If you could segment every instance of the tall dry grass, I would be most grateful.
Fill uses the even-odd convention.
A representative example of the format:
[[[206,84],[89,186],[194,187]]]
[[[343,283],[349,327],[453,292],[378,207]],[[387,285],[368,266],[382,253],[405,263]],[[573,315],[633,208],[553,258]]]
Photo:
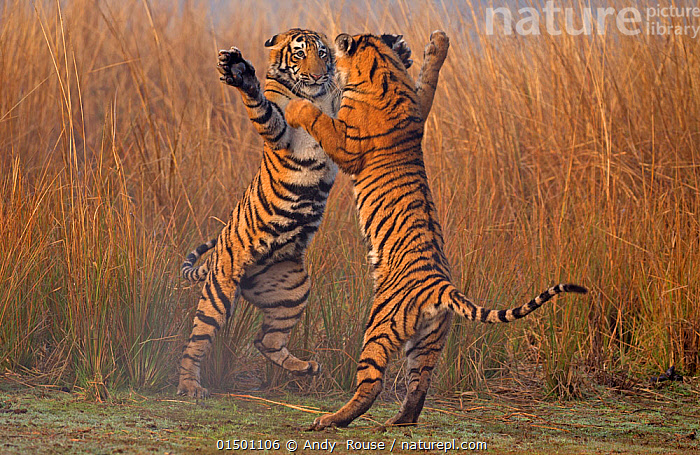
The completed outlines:
[[[589,296],[559,299],[522,322],[495,328],[457,321],[435,379],[442,391],[486,386],[493,376],[531,377],[548,392],[561,395],[577,393],[592,369],[648,374],[674,364],[686,374],[696,374],[700,341],[700,86],[700,43],[688,36],[622,36],[612,30],[602,36],[487,36],[481,26],[483,8],[377,1],[358,7],[344,3],[284,4],[242,2],[210,12],[207,2],[111,1],[73,0],[64,2],[8,0],[0,4],[0,304],[0,362],[3,368],[34,375],[40,380],[78,385],[96,397],[105,397],[114,386],[170,388],[197,298],[197,288],[185,286],[176,276],[181,259],[194,245],[215,236],[258,167],[262,142],[249,124],[236,93],[220,84],[215,69],[216,50],[237,44],[263,75],[266,65],[265,38],[295,25],[335,33],[399,31],[405,35],[420,64],[423,46],[432,29],[446,29],[452,43],[424,140],[426,163],[456,282],[480,304],[502,308],[524,302],[549,285],[562,281],[578,282],[592,288]],[[327,374],[307,387],[351,389],[371,290],[371,281],[355,219],[348,180],[343,175],[332,192],[323,226],[308,254],[314,288],[308,310],[293,336],[293,351],[322,361]],[[265,363],[249,344],[258,313],[242,303],[207,364],[205,382],[224,387]],[[268,384],[289,380],[282,372],[267,366]]]

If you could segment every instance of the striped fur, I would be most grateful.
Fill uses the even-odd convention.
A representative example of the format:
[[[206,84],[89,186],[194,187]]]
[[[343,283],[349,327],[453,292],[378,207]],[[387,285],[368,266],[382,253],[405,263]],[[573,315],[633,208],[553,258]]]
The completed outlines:
[[[270,361],[296,374],[318,374],[320,366],[315,362],[300,360],[289,352],[286,346],[292,329],[302,315],[310,290],[310,283],[304,262],[305,252],[321,221],[327,198],[338,169],[306,132],[289,129],[282,113],[291,99],[304,98],[329,115],[335,115],[338,107],[338,91],[334,89],[334,67],[333,50],[322,34],[306,30],[294,29],[270,38],[265,44],[271,51],[264,93],[255,75],[255,70],[236,48],[220,52],[219,65],[222,81],[237,88],[251,120],[264,140],[262,165],[217,239],[200,246],[188,255],[181,269],[182,277],[192,281],[205,281],[197,308],[192,331],[180,362],[178,394],[199,397],[209,396],[200,379],[200,366],[218,329],[225,325],[240,295],[264,312],[262,326],[253,343]],[[409,65],[410,50],[400,36],[390,35],[384,40],[398,50]],[[198,259],[209,250],[213,251],[201,266],[194,266]]]
[[[217,244],[217,239],[213,239],[200,245],[194,250],[188,254],[181,268],[181,274],[184,279],[194,282],[204,281],[209,271],[207,262],[199,267],[194,265],[199,259],[203,255],[212,249]]]
[[[443,251],[444,242],[425,172],[421,147],[425,114],[417,94],[426,89],[434,90],[439,75],[435,72],[414,85],[398,58],[379,38],[371,35],[340,35],[336,40],[337,69],[339,79],[344,86],[338,119],[329,118],[312,105],[303,101],[290,103],[286,112],[287,123],[293,127],[301,126],[312,135],[340,168],[352,176],[361,229],[370,246],[369,258],[373,268],[375,293],[357,371],[357,389],[352,399],[337,412],[315,419],[314,430],[332,426],[345,426],[369,409],[383,386],[383,372],[392,354],[404,345],[408,363],[409,384],[407,394],[400,410],[387,424],[411,424],[417,421],[429,387],[431,373],[445,344],[453,314],[487,323],[509,322],[524,317],[561,292],[585,293],[587,289],[573,284],[558,284],[522,306],[507,310],[491,310],[478,306],[462,294],[452,283],[449,265]],[[426,49],[426,58],[445,58],[450,43],[444,32],[434,32]]]

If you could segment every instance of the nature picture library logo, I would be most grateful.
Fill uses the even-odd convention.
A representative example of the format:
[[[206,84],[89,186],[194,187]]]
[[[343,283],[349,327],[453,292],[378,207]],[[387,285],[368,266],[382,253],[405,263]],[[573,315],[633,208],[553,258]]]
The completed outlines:
[[[697,39],[700,35],[700,6],[660,6],[615,8],[607,6],[577,8],[556,6],[554,1],[547,1],[542,8],[524,7],[518,9],[507,7],[490,7],[485,10],[485,26],[487,35],[502,33],[506,35],[539,35],[544,33],[552,35],[568,34],[573,35],[604,35],[607,30],[616,30],[625,35],[638,35],[644,33],[651,35],[685,35]],[[497,23],[499,28],[495,29]]]

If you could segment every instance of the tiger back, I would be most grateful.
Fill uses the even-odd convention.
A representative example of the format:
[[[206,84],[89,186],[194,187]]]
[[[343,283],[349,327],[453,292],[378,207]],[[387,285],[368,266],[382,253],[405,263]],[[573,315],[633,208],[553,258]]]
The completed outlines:
[[[345,426],[368,410],[382,389],[384,371],[392,354],[403,346],[407,357],[408,389],[400,410],[386,424],[414,424],[420,415],[430,383],[431,376],[450,330],[453,314],[487,323],[509,322],[526,316],[555,295],[564,292],[584,293],[587,289],[573,284],[558,284],[524,305],[509,310],[492,310],[478,306],[462,294],[452,283],[449,265],[443,250],[444,243],[426,174],[421,146],[425,118],[419,97],[426,83],[434,88],[437,83],[438,73],[414,84],[400,60],[376,35],[342,35],[336,38],[336,67],[344,90],[337,119],[329,117],[309,103],[298,100],[289,104],[285,115],[290,126],[304,128],[320,143],[325,151],[353,181],[361,231],[370,245],[369,260],[373,267],[374,295],[357,369],[357,388],[351,400],[335,413],[316,418],[313,428],[320,429],[330,426]],[[430,54],[431,46],[443,60],[450,42],[444,32],[434,32],[425,54]]]

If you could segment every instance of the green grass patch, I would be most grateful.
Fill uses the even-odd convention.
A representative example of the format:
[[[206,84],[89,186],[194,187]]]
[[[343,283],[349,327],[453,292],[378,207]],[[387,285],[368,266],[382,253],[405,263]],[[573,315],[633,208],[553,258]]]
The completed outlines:
[[[380,399],[370,411],[348,428],[311,432],[305,430],[318,413],[337,409],[347,397],[322,398],[318,396],[267,392],[216,395],[211,399],[199,402],[168,395],[129,393],[114,394],[108,402],[99,403],[85,399],[84,395],[68,393],[45,387],[28,388],[6,380],[0,383],[0,450],[5,453],[217,453],[217,447],[249,446],[243,453],[253,453],[250,447],[279,442],[279,450],[255,450],[254,453],[287,453],[286,444],[295,440],[300,453],[325,453],[303,450],[304,444],[335,445],[334,453],[380,453],[379,444],[384,443],[386,452],[394,445],[393,453],[437,453],[437,442],[466,444],[464,452],[519,454],[546,453],[586,454],[603,453],[640,454],[699,453],[700,443],[696,436],[700,430],[700,408],[697,385],[675,384],[666,388],[627,396],[600,390],[599,398],[577,401],[543,401],[522,396],[483,395],[461,400],[437,396],[429,398],[418,426],[384,428],[379,424],[395,413],[399,405],[391,399]],[[348,450],[347,440],[365,447],[375,446],[372,450]],[[470,444],[483,450],[466,450]],[[419,450],[432,444],[432,450]]]

